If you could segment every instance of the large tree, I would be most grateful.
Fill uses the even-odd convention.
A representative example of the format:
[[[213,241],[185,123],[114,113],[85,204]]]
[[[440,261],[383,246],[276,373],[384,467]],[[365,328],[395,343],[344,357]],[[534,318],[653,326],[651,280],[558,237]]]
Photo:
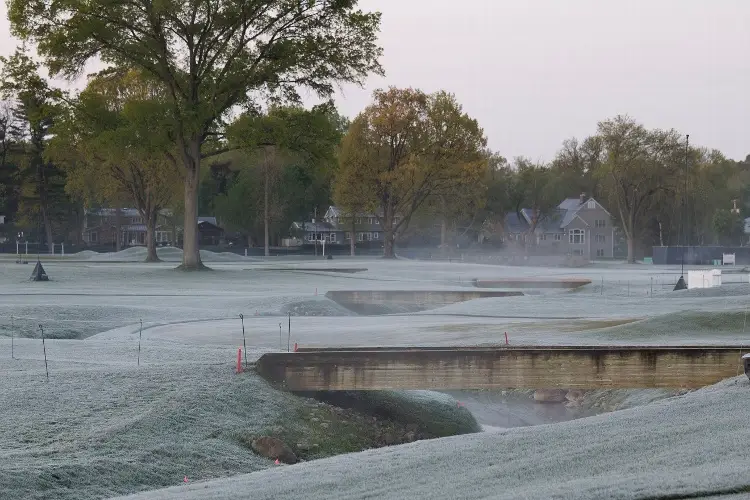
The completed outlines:
[[[373,103],[353,121],[342,143],[338,181],[360,183],[365,187],[365,207],[375,212],[384,229],[384,258],[395,258],[394,245],[398,231],[407,227],[414,214],[430,197],[449,196],[462,184],[481,181],[486,171],[487,159],[484,153],[486,139],[478,123],[464,112],[453,95],[443,92],[428,95],[419,90],[391,88],[375,91]]]
[[[3,65],[1,76],[0,89],[2,97],[12,103],[12,117],[6,124],[5,137],[6,147],[12,137],[17,146],[21,165],[19,176],[20,191],[19,210],[23,215],[23,222],[30,226],[36,225],[35,220],[41,219],[47,244],[51,253],[54,245],[53,232],[53,223],[59,210],[65,210],[66,201],[63,190],[64,178],[62,174],[53,163],[46,161],[44,156],[49,140],[49,131],[60,111],[59,100],[59,92],[51,88],[46,81],[39,73],[39,66],[19,48],[10,58],[0,58]]]
[[[265,255],[269,256],[271,213],[271,198],[281,181],[291,181],[286,169],[290,164],[305,165],[314,168],[323,165],[329,167],[333,166],[335,149],[341,137],[336,125],[338,115],[330,105],[322,105],[309,110],[300,107],[274,106],[265,113],[249,113],[239,118],[229,127],[228,134],[230,144],[244,150],[251,156],[260,156],[261,160],[263,203],[263,219]],[[280,216],[284,211],[284,193],[277,193],[277,212]]]
[[[523,244],[532,245],[536,244],[535,232],[540,223],[545,219],[557,216],[556,209],[563,194],[559,183],[554,171],[547,164],[535,163],[524,157],[519,157],[514,160],[514,175],[509,194],[515,212],[521,217],[521,210],[525,208],[529,210],[527,214],[529,218],[529,229]]]
[[[635,262],[635,245],[641,235],[644,225],[644,218],[656,205],[659,193],[675,192],[679,187],[674,182],[681,178],[686,153],[684,145],[677,131],[648,130],[627,116],[618,116],[611,120],[600,122],[598,126],[598,134],[602,140],[605,159],[598,173],[605,187],[621,228],[627,240],[628,262]]]
[[[198,247],[197,220],[197,200],[202,159],[222,149],[204,147],[221,131],[223,118],[236,106],[249,105],[264,93],[299,102],[298,89],[305,86],[321,96],[331,96],[336,82],[362,82],[369,73],[382,71],[378,61],[381,52],[376,39],[380,21],[380,13],[366,13],[356,9],[356,0],[167,0],[160,2],[141,0],[127,2],[62,0],[51,2],[44,0],[8,0],[12,34],[35,43],[39,54],[44,57],[52,75],[77,76],[91,58],[98,57],[107,64],[143,68],[166,87],[171,103],[172,130],[184,176],[184,246],[183,269],[202,268]]]
[[[125,200],[132,201],[144,220],[146,228],[147,262],[157,262],[156,241],[156,225],[160,212],[171,205],[176,196],[180,179],[174,153],[174,144],[167,138],[168,112],[163,88],[137,70],[102,74],[92,79],[87,87],[69,107],[66,116],[52,130],[55,134],[48,154],[63,165],[67,173],[67,190],[89,206],[99,203],[117,205]]]

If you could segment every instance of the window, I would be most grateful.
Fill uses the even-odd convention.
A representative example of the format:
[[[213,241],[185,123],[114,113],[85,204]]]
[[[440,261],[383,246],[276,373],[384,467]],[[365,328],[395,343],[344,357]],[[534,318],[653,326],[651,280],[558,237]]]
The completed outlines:
[[[358,233],[357,234],[357,241],[364,241],[364,233],[360,233],[362,232]]]
[[[346,232],[345,235],[345,239],[348,240],[346,241],[351,240],[351,234],[350,232]]]
[[[600,243],[604,243],[606,240],[606,236],[601,234],[597,234],[596,236],[595,234],[595,242]]]
[[[572,229],[569,234],[569,242],[572,244],[585,244],[585,232],[581,229]]]
[[[605,228],[606,226],[606,220],[596,220],[595,223],[595,227],[598,228]]]
[[[605,250],[603,249],[597,249],[596,254],[597,257],[604,257],[605,255]]]
[[[370,216],[370,218],[368,218],[368,224],[372,225],[373,224],[373,220]]]
[[[97,242],[98,236],[97,232],[91,232],[90,235],[90,242],[95,243]]]
[[[362,223],[362,219],[361,217],[357,217],[356,220],[356,224],[360,224]]]
[[[539,241],[546,241],[547,237],[547,235],[546,234],[542,234],[540,235],[539,236]]]
[[[573,255],[578,256],[582,256],[583,254],[583,250],[579,249],[575,249],[574,251],[573,249]]]
[[[314,234],[312,233],[308,233],[306,239],[309,241],[314,241]]]
[[[587,208],[590,209],[595,209],[596,207],[596,202],[593,200],[589,200],[587,203]]]
[[[330,233],[330,242],[335,243],[336,241],[336,234],[334,233]]]
[[[555,234],[554,235],[554,240],[557,241],[561,241],[562,239],[562,234],[557,233]]]
[[[373,238],[376,240],[379,239],[379,234],[378,232],[374,232],[373,234]]]
[[[378,218],[376,216],[374,219],[374,223],[377,225],[381,224],[380,223]]]

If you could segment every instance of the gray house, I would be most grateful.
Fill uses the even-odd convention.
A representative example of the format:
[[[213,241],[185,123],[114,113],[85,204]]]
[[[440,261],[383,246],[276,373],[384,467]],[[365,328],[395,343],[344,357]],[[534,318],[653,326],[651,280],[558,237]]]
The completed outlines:
[[[580,257],[586,260],[594,260],[598,258],[612,258],[614,254],[614,228],[611,214],[596,200],[582,195],[578,198],[569,198],[560,203],[557,208],[537,221],[536,226],[532,232],[534,218],[532,209],[521,209],[520,214],[512,213],[505,216],[506,245],[518,244],[534,248],[534,253],[545,255],[555,255]]]
[[[292,238],[283,240],[288,246],[311,244],[316,241],[320,242],[324,241],[328,244],[349,245],[352,237],[352,218],[342,210],[334,206],[329,206],[322,220],[306,222],[293,222],[291,229]],[[356,242],[361,243],[373,242],[371,244],[383,241],[383,228],[377,215],[370,213],[359,213],[354,216],[354,237]]]

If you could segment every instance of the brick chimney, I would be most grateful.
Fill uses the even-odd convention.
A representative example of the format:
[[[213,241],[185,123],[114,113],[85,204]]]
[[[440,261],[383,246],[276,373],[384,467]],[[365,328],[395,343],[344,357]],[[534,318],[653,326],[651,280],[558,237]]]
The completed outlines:
[[[586,193],[581,193],[579,197],[579,200],[580,204],[584,204],[586,200]]]

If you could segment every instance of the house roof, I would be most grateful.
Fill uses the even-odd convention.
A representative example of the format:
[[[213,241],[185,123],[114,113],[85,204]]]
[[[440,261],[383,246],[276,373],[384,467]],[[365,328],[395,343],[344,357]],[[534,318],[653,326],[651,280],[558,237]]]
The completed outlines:
[[[330,232],[339,230],[331,224],[327,222],[318,222],[314,223],[310,222],[292,222],[292,229],[297,230],[303,230],[307,232]]]
[[[586,205],[589,201],[593,201],[611,217],[611,214],[598,202],[592,197],[591,197],[582,202],[579,198],[569,198],[563,201],[558,207],[567,211],[560,225],[561,228],[565,228],[574,220],[577,215],[579,210]]]
[[[510,213],[506,214],[504,222],[505,227],[507,232],[514,233],[521,233],[525,232],[529,230],[530,226],[526,219],[515,212]]]
[[[219,227],[217,221],[216,217],[199,217],[201,216],[197,217],[197,222],[198,224],[206,222],[218,227]]]
[[[331,205],[328,209],[324,215],[324,218],[343,217],[348,217],[349,215],[345,211],[338,207]],[[355,215],[358,217],[376,217],[376,215],[382,216],[382,210],[378,210],[377,212],[359,212]]]
[[[582,205],[580,198],[567,198],[561,202],[558,206],[559,209],[564,210],[575,210]]]
[[[556,209],[552,211],[537,222],[536,228],[546,233],[552,233],[559,232],[569,225],[578,215],[579,210],[584,207],[587,202],[592,200],[609,215],[609,212],[600,204],[592,198],[588,198],[582,202],[580,198],[567,198],[560,203]],[[521,210],[521,218],[515,213],[507,214],[505,220],[505,227],[511,232],[524,232],[530,229],[533,218],[533,213],[531,209],[525,208]]]
[[[115,217],[117,212],[117,208],[100,208],[98,209],[87,209],[85,214],[106,217]],[[121,217],[140,217],[140,212],[135,208],[121,208],[120,213]],[[173,212],[169,209],[162,209],[158,213],[163,216],[171,216]]]

